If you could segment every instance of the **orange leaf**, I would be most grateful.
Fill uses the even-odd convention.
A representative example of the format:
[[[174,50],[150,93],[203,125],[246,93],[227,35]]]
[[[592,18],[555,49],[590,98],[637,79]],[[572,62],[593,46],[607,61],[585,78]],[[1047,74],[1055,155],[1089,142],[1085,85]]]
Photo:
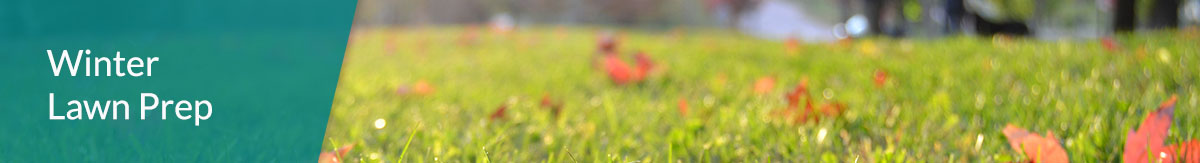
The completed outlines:
[[[413,92],[419,95],[428,95],[433,93],[435,89],[434,88],[434,87],[427,82],[423,80],[421,80],[416,82],[413,86]]]
[[[339,163],[343,162],[342,160],[347,153],[354,147],[354,144],[349,144],[333,151],[327,152],[323,152],[320,154],[318,162],[323,163]]]
[[[1147,154],[1159,154],[1166,151],[1164,144],[1168,130],[1171,126],[1174,106],[1178,96],[1173,95],[1170,99],[1161,104],[1159,108],[1148,116],[1139,126],[1136,131],[1129,132],[1125,142],[1123,157],[1124,162],[1135,163],[1150,162],[1152,157],[1162,159],[1167,158],[1164,156],[1153,156]]]
[[[1047,132],[1047,136],[1043,137],[1034,133],[1030,133],[1024,129],[1010,124],[1002,131],[1013,149],[1018,151],[1029,157],[1031,162],[1040,162],[1063,163],[1069,162],[1066,151],[1060,146],[1058,141],[1052,132]]]
[[[834,102],[827,103],[821,106],[820,112],[824,115],[827,116],[831,116],[835,117],[841,115],[846,109],[846,105],[843,103],[834,101]]]
[[[800,41],[796,38],[793,36],[789,36],[785,41],[785,47],[787,51],[789,54],[793,54],[800,51]]]
[[[678,110],[682,116],[686,116],[688,112],[688,108],[689,106],[685,98],[680,98],[677,103],[678,107]]]
[[[432,94],[435,90],[435,88],[427,82],[423,80],[419,80],[411,86],[405,86],[403,85],[398,87],[395,92],[398,95],[417,95],[421,96],[428,95]]]
[[[775,84],[775,79],[772,77],[762,77],[755,81],[755,83],[753,89],[755,94],[767,94],[771,92],[774,88]]]

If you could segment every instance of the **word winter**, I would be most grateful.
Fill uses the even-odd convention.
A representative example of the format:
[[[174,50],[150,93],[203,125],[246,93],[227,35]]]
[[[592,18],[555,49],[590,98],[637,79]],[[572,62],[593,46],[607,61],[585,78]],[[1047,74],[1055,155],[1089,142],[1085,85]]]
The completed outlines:
[[[125,120],[129,120],[129,102],[122,100],[89,101],[85,100],[71,100],[66,103],[68,107],[74,106],[66,111],[65,115],[59,115],[55,110],[55,93],[49,93],[49,120],[79,120],[85,118],[89,120],[97,119],[104,120],[108,119],[113,120],[117,120],[119,116]],[[173,108],[175,117],[181,120],[186,120],[193,119],[195,126],[199,126],[201,120],[207,120],[212,114],[212,104],[207,100],[192,101],[182,100],[177,101],[173,100],[164,100],[160,101],[157,95],[153,93],[141,93],[140,119],[145,120],[147,115],[146,111],[157,109],[161,110],[161,119],[166,121],[169,108]]]
[[[121,57],[120,51],[117,51],[114,58],[104,57],[90,57],[91,53],[90,49],[78,51],[72,59],[68,50],[63,50],[57,62],[55,60],[55,56],[52,50],[45,50],[49,59],[52,72],[54,76],[59,76],[64,65],[68,68],[70,76],[77,76],[77,71],[81,67],[79,63],[83,63],[84,72],[83,76],[111,76],[115,73],[117,77],[123,77],[127,75],[135,77],[146,76],[152,76],[152,66],[154,62],[159,61],[159,57],[151,57],[144,59],[140,57],[135,57],[125,58]],[[104,74],[100,74],[103,68]]]

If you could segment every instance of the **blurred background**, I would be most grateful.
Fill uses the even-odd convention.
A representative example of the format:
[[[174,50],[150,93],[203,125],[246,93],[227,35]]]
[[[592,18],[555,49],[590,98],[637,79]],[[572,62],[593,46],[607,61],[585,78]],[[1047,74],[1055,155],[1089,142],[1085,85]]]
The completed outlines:
[[[1034,36],[1041,39],[1092,38],[1108,35],[1116,31],[1133,31],[1194,26],[1200,21],[1200,3],[1196,0],[359,0],[354,27],[401,26],[426,26],[468,24],[489,24],[496,26],[566,25],[571,26],[615,26],[651,29],[669,29],[680,26],[726,28],[765,38],[776,39],[793,37],[806,41],[831,41],[839,38],[878,35],[897,37],[937,37],[960,34],[977,35],[1005,34]]]

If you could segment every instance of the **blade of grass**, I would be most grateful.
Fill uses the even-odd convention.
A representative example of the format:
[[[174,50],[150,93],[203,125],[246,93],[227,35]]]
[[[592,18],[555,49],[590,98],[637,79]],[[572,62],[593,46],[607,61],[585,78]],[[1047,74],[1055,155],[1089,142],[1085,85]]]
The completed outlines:
[[[417,132],[418,131],[417,128],[419,128],[420,124],[419,122],[417,125],[419,127],[414,128],[413,132],[411,133],[410,134],[402,152],[398,160],[398,161],[403,162],[405,156],[413,138]]]
[[[668,158],[667,162],[670,163],[670,162],[674,162],[673,151],[673,143],[668,143]]]

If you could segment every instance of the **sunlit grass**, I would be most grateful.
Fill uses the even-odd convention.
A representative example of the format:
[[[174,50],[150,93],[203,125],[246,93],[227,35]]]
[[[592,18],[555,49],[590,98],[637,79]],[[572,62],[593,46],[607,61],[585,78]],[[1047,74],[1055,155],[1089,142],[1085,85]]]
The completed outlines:
[[[644,50],[664,69],[638,85],[616,86],[593,63],[597,34],[603,31],[586,28],[534,28],[501,34],[485,30],[475,31],[477,37],[468,36],[471,30],[459,28],[433,29],[356,29],[346,55],[326,135],[324,150],[356,143],[346,160],[373,162],[503,162],[719,162],[816,161],[867,162],[895,160],[1014,162],[1025,157],[1009,148],[1000,130],[1007,124],[1016,124],[1037,132],[1054,131],[1073,161],[1111,162],[1119,159],[1125,134],[1164,99],[1178,93],[1180,100],[1168,142],[1200,138],[1200,118],[1197,110],[1198,40],[1195,32],[1161,32],[1116,38],[1122,47],[1115,51],[1105,50],[1098,40],[1041,41],[1002,37],[959,37],[928,40],[862,39],[845,42],[786,46],[784,42],[763,40],[717,30],[628,31],[620,32],[622,56]],[[793,124],[771,113],[787,106],[783,95],[806,77],[816,102],[841,101],[850,107],[844,115],[809,124]],[[770,93],[763,95],[752,92],[756,78],[774,76],[777,82]],[[544,95],[564,103],[560,118],[538,104]],[[489,115],[500,105],[509,106],[503,120],[489,120]],[[880,88],[874,84],[875,71],[885,71],[889,78]],[[690,105],[688,114],[680,115],[676,108],[680,98]],[[386,119],[386,127],[375,127],[375,119]],[[414,88],[424,81],[429,88]]]

